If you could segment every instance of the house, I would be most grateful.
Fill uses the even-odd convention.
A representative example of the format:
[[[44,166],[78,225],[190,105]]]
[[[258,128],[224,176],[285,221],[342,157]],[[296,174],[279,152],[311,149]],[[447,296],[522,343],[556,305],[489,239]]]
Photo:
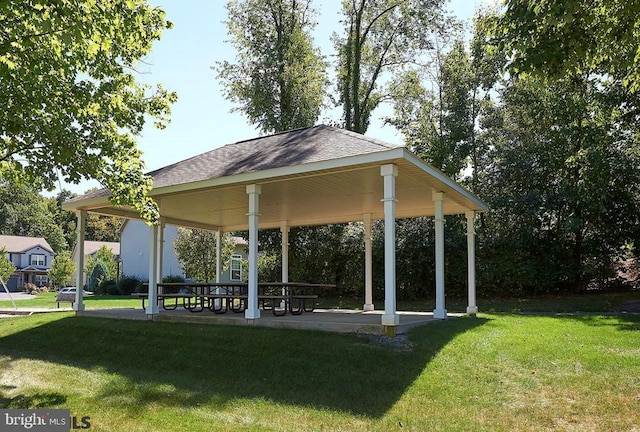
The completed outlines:
[[[142,220],[127,219],[120,228],[120,252],[122,275],[136,277],[142,280],[147,280],[149,276],[149,228]],[[162,277],[173,275],[185,277],[176,255],[174,241],[178,234],[177,227],[172,225],[165,225],[163,235],[162,265],[163,273]],[[247,241],[240,237],[234,237],[236,247],[229,263],[224,263],[220,278],[221,282],[246,280],[246,271],[243,267],[243,263],[247,258]]]
[[[124,276],[131,276],[136,277],[142,280],[148,280],[149,274],[149,228],[142,220],[126,219],[120,228],[120,246],[121,274]],[[173,245],[173,241],[177,236],[177,227],[170,225],[166,225],[164,231],[162,254],[163,260],[163,276],[174,275],[185,277],[177,260]]]
[[[86,263],[88,258],[94,256],[98,251],[101,247],[106,246],[112,253],[116,262],[120,265],[120,243],[116,242],[92,241],[84,241],[84,262]],[[77,249],[77,245],[75,245],[73,249],[72,255],[74,262],[78,262]],[[87,281],[88,275],[84,274],[84,283],[88,282]],[[75,273],[71,278],[72,282],[76,280],[76,275]],[[118,268],[118,274],[120,274],[120,268]]]
[[[233,239],[235,243],[235,249],[229,263],[223,263],[222,270],[220,277],[220,282],[243,281],[247,279],[246,269],[243,265],[248,259],[247,249],[248,247],[248,242],[243,238],[234,236]]]
[[[41,237],[31,237],[0,235],[0,249],[5,248],[7,251],[9,261],[13,263],[16,268],[15,272],[11,276],[5,283],[10,291],[16,291],[27,283],[31,283],[40,286],[50,283],[47,274],[55,254],[51,247],[45,239]]]

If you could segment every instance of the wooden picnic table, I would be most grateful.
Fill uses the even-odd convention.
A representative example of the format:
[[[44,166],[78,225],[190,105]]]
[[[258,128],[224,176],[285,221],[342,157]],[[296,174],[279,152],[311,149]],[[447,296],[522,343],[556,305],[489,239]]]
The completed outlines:
[[[175,310],[181,300],[183,308],[191,312],[201,312],[207,309],[215,313],[220,314],[230,311],[238,313],[246,310],[248,298],[248,284],[240,282],[204,283],[186,283],[157,283],[158,289],[157,302],[166,310]],[[283,316],[289,312],[294,315],[313,311],[318,297],[317,290],[335,287],[335,285],[292,282],[285,283],[279,282],[258,283],[258,302],[260,307],[265,310],[271,310],[274,316]],[[148,297],[148,293],[135,293],[131,295],[142,298],[142,308],[145,309],[145,302]]]

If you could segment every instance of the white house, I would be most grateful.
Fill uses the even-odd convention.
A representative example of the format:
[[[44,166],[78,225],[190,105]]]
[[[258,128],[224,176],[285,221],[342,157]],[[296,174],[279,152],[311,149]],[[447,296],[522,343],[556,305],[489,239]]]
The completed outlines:
[[[148,226],[142,220],[127,219],[120,228],[120,256],[123,276],[134,276],[142,280],[147,280],[149,273],[149,240],[150,231]],[[178,261],[174,246],[174,241],[177,236],[177,227],[170,225],[164,225],[162,260],[163,277],[171,275],[186,277]],[[229,263],[223,263],[223,270],[220,276],[220,282],[241,281],[247,279],[242,264],[247,258],[246,250],[247,246],[246,240],[240,237],[234,237],[236,247]]]
[[[124,276],[133,276],[143,280],[147,280],[149,276],[149,243],[150,229],[143,221],[131,219],[127,219],[123,223],[120,229],[120,256],[122,269],[120,273]],[[162,262],[163,276],[174,275],[185,277],[177,260],[173,244],[174,240],[177,236],[177,227],[170,225],[165,225],[164,231],[162,253]]]
[[[40,237],[31,237],[0,235],[0,249],[5,248],[8,254],[8,259],[13,263],[16,268],[15,272],[11,276],[5,283],[10,291],[16,291],[27,283],[32,283],[39,286],[48,284],[49,280],[47,274],[55,254],[51,247],[45,239]]]

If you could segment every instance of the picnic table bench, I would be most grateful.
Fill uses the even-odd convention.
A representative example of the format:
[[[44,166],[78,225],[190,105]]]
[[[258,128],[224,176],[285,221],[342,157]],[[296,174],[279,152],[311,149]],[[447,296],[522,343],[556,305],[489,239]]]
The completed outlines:
[[[194,313],[201,312],[207,309],[217,314],[222,314],[230,311],[238,313],[242,312],[247,308],[248,296],[248,283],[158,283],[157,304],[166,310],[175,310],[181,302],[184,309]],[[287,314],[298,315],[304,312],[312,312],[315,307],[315,302],[318,298],[317,289],[333,287],[335,285],[302,283],[258,283],[258,305],[265,310],[271,310],[274,316],[282,316]],[[134,293],[131,295],[141,298],[143,310],[149,293]]]

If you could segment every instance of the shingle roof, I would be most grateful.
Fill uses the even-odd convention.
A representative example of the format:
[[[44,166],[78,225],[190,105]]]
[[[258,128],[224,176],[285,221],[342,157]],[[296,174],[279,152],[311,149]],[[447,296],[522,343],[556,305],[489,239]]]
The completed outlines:
[[[240,174],[341,158],[383,151],[399,147],[380,140],[331,126],[321,125],[313,127],[293,130],[225,145],[207,152],[147,173],[153,177],[153,187],[157,188],[213,179]],[[72,201],[108,195],[104,189],[73,199]]]
[[[114,255],[120,255],[120,242],[90,241],[84,241],[84,255],[91,255],[97,252],[103,245],[107,247]]]
[[[6,248],[9,253],[20,253],[37,246],[41,246],[51,252],[53,252],[52,248],[44,238],[40,237],[11,236],[8,235],[0,235],[0,248]]]
[[[154,187],[161,187],[271,169],[341,158],[386,150],[397,147],[379,140],[334,127],[322,125],[314,127],[294,130],[238,142],[224,146],[149,173],[154,179]]]

